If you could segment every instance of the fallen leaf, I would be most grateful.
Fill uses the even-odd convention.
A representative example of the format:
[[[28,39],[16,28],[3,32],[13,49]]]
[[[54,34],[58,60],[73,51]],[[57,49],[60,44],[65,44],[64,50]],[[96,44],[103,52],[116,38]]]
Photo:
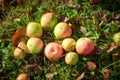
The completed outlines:
[[[14,18],[13,21],[15,22],[19,22],[21,20],[18,18]]]
[[[103,69],[102,72],[105,79],[107,79],[111,76],[110,75],[111,70],[106,68],[107,69]]]
[[[81,25],[80,30],[82,33],[87,33],[87,31],[86,27],[82,26]]]
[[[12,37],[12,42],[13,46],[17,47],[18,44],[20,40],[23,36],[23,34],[24,36],[26,32],[26,28],[19,28],[14,34]]]
[[[106,49],[107,52],[109,53],[118,47],[118,45],[117,47],[113,41],[112,43],[108,44],[108,47]]]
[[[84,78],[85,74],[85,72],[84,72],[78,76],[76,80],[82,80]]]
[[[96,68],[96,63],[89,61],[87,63],[87,69],[90,70],[95,70]]]
[[[75,3],[71,0],[70,0],[67,2],[67,6],[74,8],[76,7]]]
[[[97,20],[95,16],[92,16],[93,24],[97,25],[95,24],[97,24]]]
[[[42,68],[38,65],[28,65],[27,68],[26,68],[28,73],[34,73],[40,75],[42,72]]]
[[[53,80],[54,76],[57,75],[57,72],[53,72],[55,73],[48,73],[44,76],[47,76],[45,77],[51,80]]]

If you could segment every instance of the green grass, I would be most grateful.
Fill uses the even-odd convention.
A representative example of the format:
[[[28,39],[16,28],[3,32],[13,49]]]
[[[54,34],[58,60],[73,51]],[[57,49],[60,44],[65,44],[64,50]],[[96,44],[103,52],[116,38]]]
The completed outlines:
[[[114,6],[114,4],[118,1],[118,4],[120,3],[119,0],[118,0],[113,4],[109,4],[114,0],[111,0],[111,2],[109,2],[110,0],[105,1],[101,0],[99,4],[92,4],[87,0],[72,0],[76,2],[74,2],[75,7],[70,7],[66,5],[68,4],[63,1],[65,0],[45,0],[36,5],[36,2],[31,0],[27,0],[22,2],[25,4],[21,6],[16,8],[12,4],[10,10],[8,11],[6,15],[1,15],[0,18],[1,18],[0,23],[0,70],[3,70],[0,74],[0,79],[3,80],[15,80],[18,75],[23,72],[27,72],[30,76],[32,80],[51,80],[46,76],[50,75],[54,75],[54,76],[53,80],[76,80],[76,79],[81,73],[85,72],[85,76],[84,76],[83,80],[119,80],[120,78],[120,60],[119,56],[120,56],[119,52],[120,52],[119,47],[111,52],[112,53],[107,53],[106,48],[111,42],[113,42],[112,38],[114,33],[119,32],[120,18],[116,19],[116,15],[120,13],[120,9],[118,5],[116,4],[118,6]],[[53,61],[55,62],[50,61],[44,57],[43,52],[41,54],[35,55],[28,55],[24,58],[26,59],[21,60],[14,58],[13,53],[15,47],[12,46],[12,36],[17,29],[22,27],[26,27],[28,23],[32,21],[39,22],[41,17],[45,12],[54,12],[57,16],[59,23],[65,17],[69,18],[69,22],[73,25],[73,33],[72,37],[76,40],[80,38],[81,37],[87,37],[93,40],[96,46],[96,50],[94,54],[86,57],[84,56],[79,55],[79,62],[75,65],[71,66],[66,64],[64,60],[64,56],[58,61]],[[44,32],[44,36],[43,34],[42,39],[46,45],[49,41],[57,41],[60,43],[62,42],[54,37],[53,31]],[[40,66],[42,68],[42,72],[40,74],[33,72],[35,71],[30,72],[30,70],[26,71],[26,67],[30,65],[36,65],[36,64]],[[92,61],[96,63],[97,67],[96,69],[91,71],[87,69],[87,63],[88,61]],[[108,68],[112,71],[111,72],[110,75],[108,79],[105,79],[103,75],[102,70]],[[118,53],[119,54],[118,58],[113,59],[112,54],[116,54]],[[106,21],[99,16],[104,15],[105,15],[107,19],[109,19],[110,20]],[[14,22],[13,19],[15,18],[19,18],[21,20],[18,22]],[[96,20],[96,24],[93,23],[93,16]],[[112,21],[117,21],[117,23],[113,24],[112,25]],[[7,35],[4,40],[3,36],[4,36]],[[103,21],[102,25],[99,24]],[[33,9],[35,11],[30,11]],[[100,47],[100,52],[99,50]]]

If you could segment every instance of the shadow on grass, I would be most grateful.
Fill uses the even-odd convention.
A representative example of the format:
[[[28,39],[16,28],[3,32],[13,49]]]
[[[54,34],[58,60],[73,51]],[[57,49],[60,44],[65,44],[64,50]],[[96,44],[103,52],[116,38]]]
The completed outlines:
[[[99,5],[104,9],[109,10],[111,12],[120,12],[120,0],[100,0],[100,1]]]

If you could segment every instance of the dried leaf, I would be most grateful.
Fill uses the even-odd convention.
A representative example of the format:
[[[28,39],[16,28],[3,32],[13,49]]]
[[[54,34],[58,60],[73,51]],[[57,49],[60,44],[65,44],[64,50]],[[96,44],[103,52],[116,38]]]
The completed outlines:
[[[84,72],[78,76],[76,80],[82,80],[84,78],[85,74],[85,72]]]
[[[97,24],[97,20],[95,16],[92,16],[93,24],[97,25],[95,24]]]
[[[87,29],[83,26],[82,27],[81,25],[80,30],[82,33],[87,33]]]
[[[113,42],[109,44],[106,50],[108,53],[109,53],[118,47],[119,46],[116,46],[114,42]]]
[[[1,1],[2,5],[2,8],[3,14],[6,10],[7,12],[10,8],[10,0],[3,0]]]
[[[93,62],[89,61],[88,60],[87,65],[88,70],[95,70],[96,68],[96,64]]]
[[[103,69],[102,72],[104,76],[105,79],[107,79],[111,76],[110,75],[111,70],[106,68],[107,69]]]
[[[70,0],[67,2],[67,6],[75,8],[73,7],[76,7],[75,3],[71,0]]]
[[[24,36],[26,32],[26,28],[19,28],[14,34],[12,37],[12,42],[13,46],[17,47],[18,44],[20,40],[23,36],[23,34]]]
[[[53,72],[55,73],[48,73],[44,76],[47,76],[45,77],[51,80],[53,80],[54,76],[57,75],[57,72]]]
[[[2,37],[2,39],[5,39],[3,40],[7,39],[8,35],[7,34],[3,34]]]
[[[13,21],[15,22],[19,22],[21,20],[18,18],[14,18]]]
[[[23,0],[17,0],[18,7],[19,6],[21,6],[23,2],[21,1]]]
[[[28,65],[27,68],[27,72],[34,73],[40,75],[42,72],[42,68],[38,65]]]

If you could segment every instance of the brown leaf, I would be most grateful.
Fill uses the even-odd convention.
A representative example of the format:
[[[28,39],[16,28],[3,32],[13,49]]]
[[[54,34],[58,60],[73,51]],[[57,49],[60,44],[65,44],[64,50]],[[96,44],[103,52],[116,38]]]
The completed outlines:
[[[4,40],[8,38],[8,35],[4,33],[2,36],[2,40],[3,38]]]
[[[85,72],[84,72],[78,76],[76,80],[82,80],[84,78],[85,74]]]
[[[93,62],[89,61],[88,60],[87,65],[88,70],[95,70],[96,68],[96,64]]]
[[[71,0],[68,0],[67,5],[67,6],[75,8],[73,7],[76,7],[75,3]]]
[[[42,73],[42,68],[38,65],[28,65],[27,68],[27,72],[31,72],[30,73],[32,72],[39,75],[40,74]]]
[[[97,24],[97,20],[95,16],[92,16],[93,24],[97,25],[95,24]]]
[[[2,8],[3,14],[6,10],[7,12],[10,8],[10,0],[1,0],[2,6]]]
[[[26,28],[19,28],[14,34],[12,37],[12,42],[13,46],[17,47],[18,44],[20,40],[23,36],[23,34],[24,36],[26,32]]]
[[[118,45],[117,47],[113,41],[112,43],[110,43],[106,49],[107,52],[109,53],[114,50],[114,49],[118,47]]]
[[[110,74],[111,70],[106,68],[107,69],[103,69],[102,72],[104,76],[105,80],[106,79],[110,77]]]

